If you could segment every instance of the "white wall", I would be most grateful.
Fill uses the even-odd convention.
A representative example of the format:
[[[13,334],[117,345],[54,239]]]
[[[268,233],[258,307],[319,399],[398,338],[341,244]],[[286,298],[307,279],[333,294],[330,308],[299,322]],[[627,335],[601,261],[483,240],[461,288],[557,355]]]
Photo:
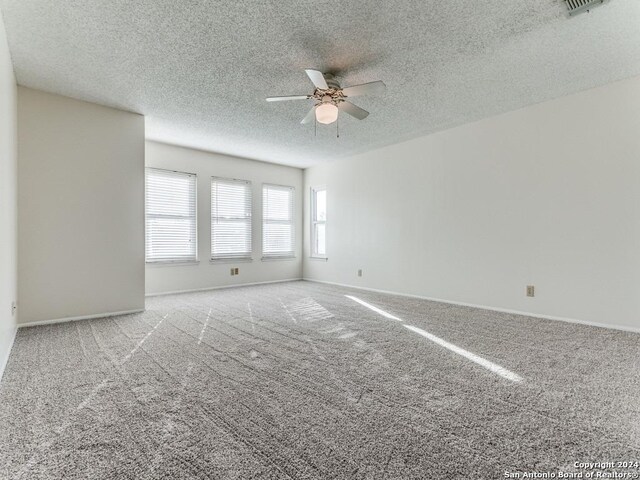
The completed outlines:
[[[231,285],[301,278],[302,274],[301,248],[302,242],[302,202],[301,198],[302,170],[294,168],[152,142],[148,142],[146,149],[146,166],[174,170],[197,174],[198,242],[198,251],[199,263],[192,265],[179,265],[165,266],[149,265],[146,269],[146,293],[151,294],[210,288]],[[218,263],[210,264],[210,182],[212,176],[250,180],[252,184],[253,214],[252,232],[253,262]],[[296,259],[261,261],[262,227],[261,223],[262,201],[262,183],[271,183],[295,187],[297,224],[296,233]],[[240,274],[236,276],[230,276],[230,267],[238,267]]]
[[[9,51],[1,11],[0,13],[0,379],[3,372],[15,334],[17,313],[12,313],[12,303],[17,301],[17,152],[16,83]]]
[[[144,309],[144,120],[142,116],[35,90],[18,87],[18,231],[19,239],[18,286],[21,324],[49,320]]]
[[[403,293],[635,329],[640,329],[640,81],[637,77],[349,158],[305,170],[305,232],[304,277],[308,278]],[[328,186],[328,262],[309,260],[308,191],[314,185]],[[525,285],[536,285],[536,298],[525,297]],[[363,278],[355,276],[358,268],[363,269]]]

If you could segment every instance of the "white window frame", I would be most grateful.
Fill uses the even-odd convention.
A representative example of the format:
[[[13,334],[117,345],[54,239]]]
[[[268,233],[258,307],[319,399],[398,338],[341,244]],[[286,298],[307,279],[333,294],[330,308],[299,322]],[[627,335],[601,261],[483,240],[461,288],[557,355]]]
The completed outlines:
[[[211,237],[210,260],[212,263],[245,262],[252,262],[253,242],[252,216],[253,210],[253,199],[252,182],[247,180],[212,176],[211,179],[210,190],[211,214],[210,218],[211,222],[210,239]],[[217,181],[224,183],[230,183],[243,184],[248,187],[249,199],[249,217],[240,218],[242,217],[227,218],[227,220],[235,220],[239,222],[244,221],[248,223],[249,231],[249,251],[242,255],[234,255],[213,257],[214,235],[214,220],[217,216],[214,217],[213,204],[213,184]]]
[[[327,259],[328,257],[326,237],[327,233],[327,218],[323,221],[317,219],[317,208],[316,210],[317,194],[320,191],[324,191],[326,196],[327,189],[325,185],[320,185],[322,186],[311,187],[311,197],[310,202],[311,214],[310,216],[311,220],[310,224],[311,232],[311,242],[310,249],[312,258]],[[316,249],[317,243],[317,226],[322,223],[325,227],[325,254],[319,254]]]
[[[296,258],[296,231],[295,214],[295,187],[291,186],[266,183],[262,183],[262,188],[261,196],[262,204],[262,261],[283,260]],[[265,217],[266,211],[264,203],[264,194],[266,188],[289,190],[291,193],[291,200],[290,204],[291,208],[291,217],[289,222],[284,222],[280,220],[270,220]],[[291,224],[291,251],[284,254],[265,253],[265,225],[270,223],[271,224]]]
[[[183,265],[195,264],[199,263],[198,232],[198,174],[174,170],[151,167],[145,167],[145,264],[153,266],[155,265],[160,266]],[[149,170],[159,171],[184,176],[190,176],[194,177],[194,194],[195,198],[194,205],[194,215],[193,213],[195,234],[194,238],[195,248],[195,257],[161,259],[149,260],[147,257],[147,247],[146,243],[147,239],[146,233],[147,229],[147,222],[150,217],[168,217],[164,215],[149,215],[147,211],[147,179],[146,175]],[[179,218],[193,218],[190,214],[189,216],[182,216]]]

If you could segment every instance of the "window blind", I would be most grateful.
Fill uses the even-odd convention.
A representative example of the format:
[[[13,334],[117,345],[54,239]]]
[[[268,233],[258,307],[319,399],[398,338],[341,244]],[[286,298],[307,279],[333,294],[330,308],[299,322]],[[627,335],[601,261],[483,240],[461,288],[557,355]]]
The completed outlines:
[[[146,261],[150,263],[159,262],[185,262],[197,260],[196,214],[196,175],[187,173],[151,168],[147,168],[145,178],[145,225]]]
[[[294,209],[294,188],[292,187],[265,184],[263,187],[263,258],[278,258],[293,257],[295,253],[294,242],[295,244]]]
[[[242,180],[228,179],[212,177],[211,184],[211,260],[234,259],[250,259],[252,251],[252,238],[251,217],[252,205],[251,182]]]
[[[316,187],[311,189],[312,226],[311,224],[312,242],[312,256],[326,258],[326,229],[327,217],[326,213],[327,209],[326,196],[326,188],[322,187]]]

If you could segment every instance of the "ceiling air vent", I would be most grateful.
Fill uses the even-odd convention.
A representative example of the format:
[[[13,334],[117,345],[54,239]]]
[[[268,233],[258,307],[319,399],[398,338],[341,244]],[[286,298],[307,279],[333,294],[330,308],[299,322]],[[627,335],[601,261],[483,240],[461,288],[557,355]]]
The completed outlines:
[[[587,11],[594,7],[602,4],[605,0],[563,0],[566,4],[569,11],[569,15],[573,15]]]

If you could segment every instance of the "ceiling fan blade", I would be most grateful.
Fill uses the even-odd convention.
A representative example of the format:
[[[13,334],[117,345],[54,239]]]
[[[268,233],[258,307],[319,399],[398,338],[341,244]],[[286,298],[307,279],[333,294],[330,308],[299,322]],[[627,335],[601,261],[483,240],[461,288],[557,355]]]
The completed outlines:
[[[327,89],[329,88],[323,74],[319,71],[311,69],[306,69],[305,71],[310,79],[317,88],[322,89]]]
[[[311,97],[308,95],[296,95],[294,96],[286,96],[270,97],[266,98],[266,101],[271,102],[283,101],[296,100],[307,99]]]
[[[342,91],[346,97],[351,97],[368,94],[383,94],[386,90],[386,85],[381,81],[375,81],[373,82],[367,83],[344,88]]]
[[[367,111],[347,101],[343,101],[338,104],[339,110],[344,112],[360,120],[365,118],[370,114]]]
[[[302,118],[301,124],[306,124],[310,122],[314,119],[315,115],[315,110],[316,106],[315,106],[311,108],[311,109],[303,119]]]

